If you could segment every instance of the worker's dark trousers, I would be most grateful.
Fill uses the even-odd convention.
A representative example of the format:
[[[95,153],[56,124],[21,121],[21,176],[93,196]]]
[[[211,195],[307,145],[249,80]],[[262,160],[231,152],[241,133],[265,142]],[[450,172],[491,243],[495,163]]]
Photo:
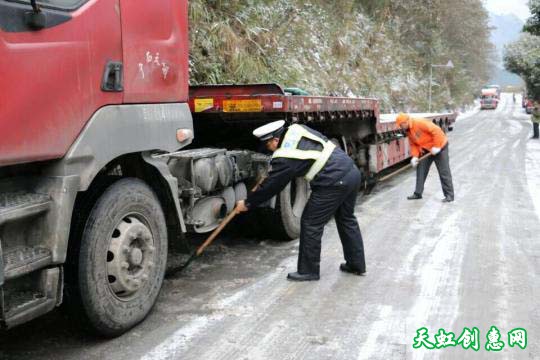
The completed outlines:
[[[432,163],[435,162],[439,175],[444,196],[454,199],[454,192],[450,167],[449,164],[449,156],[448,143],[443,148],[440,153],[435,156],[430,156],[423,160],[418,164],[417,171],[416,188],[415,193],[421,196],[424,190],[424,185]]]
[[[539,123],[535,122],[533,122],[533,138],[539,138]]]
[[[361,183],[361,174],[354,165],[351,170],[339,181],[334,186],[314,188],[304,210],[301,221],[300,248],[298,262],[298,273],[303,274],[319,274],[320,268],[321,241],[324,227],[334,215],[337,228],[342,245],[345,259],[349,265],[365,272],[365,262],[363,242],[358,223],[354,213],[357,193]]]

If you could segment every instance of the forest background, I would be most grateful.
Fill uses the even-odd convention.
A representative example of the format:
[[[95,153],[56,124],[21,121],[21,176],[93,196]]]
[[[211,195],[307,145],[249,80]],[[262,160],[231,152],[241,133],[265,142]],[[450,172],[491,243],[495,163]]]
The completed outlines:
[[[191,84],[246,83],[276,82],[286,87],[299,87],[315,95],[367,96],[381,99],[381,111],[427,111],[431,65],[446,64],[450,59],[455,68],[433,68],[433,111],[454,110],[471,103],[481,87],[489,80],[493,65],[493,46],[490,41],[489,15],[480,0],[341,0],[334,1],[316,0],[190,0],[189,4],[190,24],[190,72]]]

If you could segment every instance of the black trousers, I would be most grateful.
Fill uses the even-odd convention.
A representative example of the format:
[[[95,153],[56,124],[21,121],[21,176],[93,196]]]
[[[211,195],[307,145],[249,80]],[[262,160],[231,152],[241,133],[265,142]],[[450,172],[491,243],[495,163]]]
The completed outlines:
[[[345,259],[349,265],[365,272],[366,267],[362,237],[357,220],[354,214],[357,193],[361,183],[361,174],[355,165],[351,170],[339,181],[334,186],[314,188],[304,210],[301,221],[300,248],[298,262],[298,272],[302,274],[310,273],[315,274],[320,274],[320,263],[321,243],[324,227],[334,215],[337,228],[342,245]]]
[[[451,172],[449,164],[449,155],[448,144],[446,144],[444,148],[435,156],[430,156],[419,163],[417,169],[416,188],[415,193],[421,196],[424,190],[424,185],[428,175],[432,163],[435,162],[439,175],[443,193],[445,197],[449,197],[454,199],[454,192]]]
[[[539,123],[535,122],[533,122],[533,138],[539,138]]]

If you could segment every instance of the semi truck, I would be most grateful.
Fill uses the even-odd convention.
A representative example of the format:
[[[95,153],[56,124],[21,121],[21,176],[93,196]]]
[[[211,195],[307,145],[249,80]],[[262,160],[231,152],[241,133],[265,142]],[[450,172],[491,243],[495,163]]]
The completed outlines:
[[[481,110],[490,109],[496,109],[498,106],[499,100],[499,96],[496,88],[486,88],[481,90],[481,94],[480,105]]]
[[[81,318],[103,336],[118,336],[144,319],[153,307],[164,279],[169,245],[187,243],[188,234],[211,232],[233,208],[236,201],[245,198],[248,190],[268,172],[270,155],[263,152],[250,131],[271,120],[282,119],[289,123],[307,124],[328,136],[354,159],[368,181],[375,181],[379,175],[409,158],[408,143],[394,123],[392,115],[380,116],[377,99],[296,95],[275,84],[189,86],[188,2],[184,0],[0,0],[0,171],[0,327],[9,329],[52,311],[64,301],[80,311]],[[275,197],[260,207],[260,217],[275,230],[273,236],[284,241],[299,236],[301,214],[309,194],[309,183],[297,178]],[[449,131],[453,125],[456,114],[422,114]]]

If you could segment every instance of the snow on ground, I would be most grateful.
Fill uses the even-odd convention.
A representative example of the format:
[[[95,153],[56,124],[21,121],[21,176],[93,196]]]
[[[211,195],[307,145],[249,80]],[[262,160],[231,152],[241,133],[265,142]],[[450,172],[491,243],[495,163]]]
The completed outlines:
[[[480,110],[480,104],[478,100],[475,100],[471,106],[467,107],[464,112],[459,112],[458,116],[455,120],[458,121],[468,118],[477,114]],[[387,114],[380,114],[380,122],[385,123],[394,122],[398,114],[396,113],[389,113]],[[436,116],[442,114],[446,114],[446,112],[441,112],[439,113],[410,113],[411,116],[417,118],[422,118]]]
[[[516,96],[516,102],[513,111],[512,115],[514,118],[523,119],[530,117],[530,115],[526,113],[526,109],[521,106],[522,102],[522,100],[521,95],[517,95],[519,96]]]
[[[474,104],[463,112],[460,112],[457,118],[456,117],[456,122],[466,119],[473,116],[479,112],[480,110],[480,105],[478,101],[476,100],[475,100]]]
[[[533,201],[537,216],[540,220],[540,140],[536,139],[530,139],[527,145],[526,170],[526,176],[530,195]]]

